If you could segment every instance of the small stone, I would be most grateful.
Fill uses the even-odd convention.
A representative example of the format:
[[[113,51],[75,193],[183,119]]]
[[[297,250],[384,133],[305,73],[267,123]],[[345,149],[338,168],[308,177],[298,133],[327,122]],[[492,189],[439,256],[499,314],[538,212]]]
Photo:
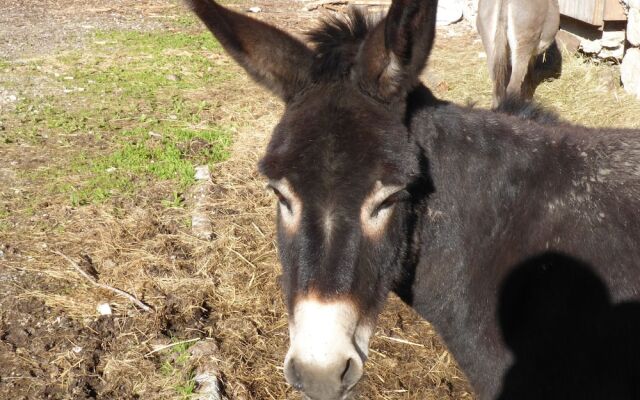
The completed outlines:
[[[198,166],[195,168],[196,172],[195,175],[195,179],[199,181],[208,180],[210,179],[210,174],[208,165],[203,165],[205,166]]]
[[[194,380],[197,384],[197,389],[192,398],[195,400],[222,400],[222,390],[220,382],[216,373],[207,371],[207,372],[197,374],[194,378]]]
[[[447,92],[451,89],[446,81],[440,81],[436,86],[436,90],[439,92]]]
[[[484,52],[479,52],[478,54],[478,58],[482,59],[486,59],[487,58],[487,54]]]
[[[580,45],[580,49],[586,54],[598,54],[602,49],[602,45],[599,40],[592,41],[587,39],[582,39]]]
[[[627,40],[634,46],[640,46],[640,8],[631,7],[628,14],[627,31]]]
[[[438,4],[436,22],[437,26],[443,26],[452,24],[457,22],[461,20],[463,16],[463,8],[462,4],[460,0],[451,0],[447,2],[442,2]]]
[[[162,137],[162,135],[158,133],[151,131],[149,132],[149,136],[157,139],[161,139]]]
[[[222,394],[223,392],[222,382],[220,381],[218,363],[219,349],[214,341],[204,340],[197,343],[189,349],[192,358],[198,361],[197,366],[194,371],[195,374],[194,379],[197,384],[197,388],[192,399],[197,400],[220,400],[224,398]]]
[[[629,93],[634,95],[640,100],[640,49],[636,48],[632,48],[627,51],[621,65],[621,79],[625,89]]]
[[[611,59],[622,60],[624,53],[624,48],[625,47],[621,46],[620,47],[613,49],[604,48],[598,53],[598,57],[602,59]]]
[[[110,167],[105,170],[108,173],[112,173],[116,171],[118,169],[114,167]]]
[[[260,7],[254,6],[255,7],[250,7],[248,10],[249,12],[254,13],[258,13],[262,12],[262,9]]]
[[[625,35],[625,31],[605,31],[602,35],[601,43],[603,47],[609,48],[611,49],[619,47],[624,45]]]
[[[176,82],[181,80],[181,79],[178,75],[172,74],[170,74],[166,76],[166,79],[172,81],[176,81]]]
[[[100,315],[112,315],[112,310],[109,304],[107,303],[102,303],[97,306],[97,310]]]
[[[74,346],[72,350],[73,352],[77,354],[81,352],[83,349],[82,347],[78,346]]]

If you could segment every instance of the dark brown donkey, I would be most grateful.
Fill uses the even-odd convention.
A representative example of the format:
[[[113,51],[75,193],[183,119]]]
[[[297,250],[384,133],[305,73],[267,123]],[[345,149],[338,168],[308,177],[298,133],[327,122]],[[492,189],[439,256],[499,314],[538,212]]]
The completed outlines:
[[[597,130],[557,123],[539,123],[545,115],[514,107],[515,116],[439,102],[419,80],[434,41],[437,0],[395,0],[385,20],[375,24],[356,11],[347,19],[331,19],[309,34],[310,46],[278,29],[222,7],[210,0],[189,0],[190,5],[226,49],[249,74],[282,98],[287,105],[259,167],[278,198],[278,247],[283,269],[282,285],[289,313],[290,347],[285,360],[285,377],[293,386],[315,400],[345,399],[360,379],[377,316],[390,291],[394,291],[436,327],[482,399],[631,398],[640,393],[640,334],[637,302],[640,288],[640,131],[604,129]]]

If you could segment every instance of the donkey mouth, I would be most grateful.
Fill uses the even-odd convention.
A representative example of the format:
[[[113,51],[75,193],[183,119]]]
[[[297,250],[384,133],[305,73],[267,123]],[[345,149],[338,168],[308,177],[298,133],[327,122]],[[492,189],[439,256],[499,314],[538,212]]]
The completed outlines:
[[[327,301],[311,298],[298,300],[294,309],[293,316],[290,321],[290,347],[286,357],[284,371],[286,380],[296,389],[302,392],[307,400],[345,400],[352,397],[352,390],[362,378],[369,339],[373,330],[371,325],[363,322],[356,307],[352,302],[343,300]]]
[[[338,397],[334,398],[329,398],[313,397],[303,393],[303,399],[306,400],[350,400],[354,398],[355,391],[351,390],[352,389],[348,390],[343,394]]]

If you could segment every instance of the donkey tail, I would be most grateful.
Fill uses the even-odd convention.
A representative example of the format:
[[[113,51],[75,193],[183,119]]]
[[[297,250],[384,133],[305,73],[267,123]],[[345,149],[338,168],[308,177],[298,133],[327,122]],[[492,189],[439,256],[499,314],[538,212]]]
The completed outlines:
[[[505,99],[507,87],[509,83],[511,71],[510,49],[507,32],[508,28],[507,4],[507,0],[498,0],[497,20],[494,38],[493,54],[491,58],[493,65],[492,67],[494,84],[494,107],[496,107]]]

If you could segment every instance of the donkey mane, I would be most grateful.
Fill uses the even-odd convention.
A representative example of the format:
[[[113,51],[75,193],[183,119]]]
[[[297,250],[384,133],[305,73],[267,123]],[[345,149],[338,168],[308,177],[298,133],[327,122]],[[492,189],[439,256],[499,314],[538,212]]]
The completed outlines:
[[[361,44],[382,18],[365,14],[362,10],[351,6],[346,16],[340,15],[331,15],[324,18],[319,26],[307,32],[306,36],[315,53],[314,74],[317,79],[325,78],[330,79],[347,78],[356,60]]]
[[[346,15],[340,14],[332,14],[325,17],[321,20],[319,26],[309,31],[305,35],[310,46],[314,49],[315,61],[313,68],[314,78],[318,80],[328,79],[332,80],[348,78],[356,60],[362,43],[369,34],[382,19],[382,14],[370,14],[359,8],[351,6]],[[494,110],[499,112],[517,117],[524,120],[530,120],[545,125],[560,125],[565,124],[556,113],[531,100],[525,100],[516,96],[506,96]]]

